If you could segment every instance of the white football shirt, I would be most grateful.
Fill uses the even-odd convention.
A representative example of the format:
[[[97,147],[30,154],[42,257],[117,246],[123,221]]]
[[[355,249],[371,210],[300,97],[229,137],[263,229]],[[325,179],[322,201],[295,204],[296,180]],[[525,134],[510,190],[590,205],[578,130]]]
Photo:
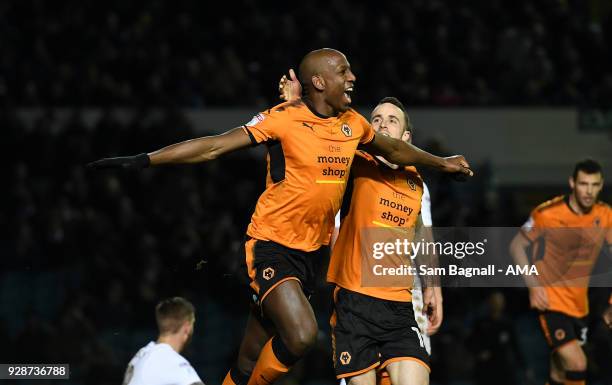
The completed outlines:
[[[432,227],[431,205],[431,201],[429,189],[425,183],[423,183],[423,191],[421,203],[421,213],[423,225],[428,227]]]
[[[131,360],[125,374],[123,384],[126,385],[190,385],[195,383],[202,382],[200,378],[189,362],[169,345],[165,343],[157,343],[152,341],[144,347],[139,350]]]
[[[423,342],[428,353],[431,355],[431,344],[430,337],[426,334],[429,322],[425,315],[422,314],[422,310],[424,305],[422,289],[419,277],[417,275],[414,280],[414,286],[412,292],[412,302],[416,320],[420,330]],[[423,185],[423,193],[421,203],[421,218],[424,226],[428,227],[432,227],[431,206],[431,200],[429,191],[425,182]]]

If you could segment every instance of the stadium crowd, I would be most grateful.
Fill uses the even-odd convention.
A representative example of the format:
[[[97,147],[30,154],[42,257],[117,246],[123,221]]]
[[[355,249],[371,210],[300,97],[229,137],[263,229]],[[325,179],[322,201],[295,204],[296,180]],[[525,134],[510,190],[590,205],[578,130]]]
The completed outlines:
[[[277,98],[270,86],[276,82],[281,71],[298,62],[304,53],[315,48],[330,46],[348,53],[358,79],[360,103],[371,105],[385,96],[393,94],[408,105],[448,106],[535,105],[609,105],[612,100],[612,16],[610,2],[596,0],[453,1],[451,7],[441,0],[392,1],[385,4],[342,0],[297,2],[288,8],[272,2],[203,2],[193,1],[169,2],[155,0],[140,4],[114,0],[102,3],[91,0],[51,3],[40,0],[4,2],[0,7],[0,32],[3,42],[0,64],[0,101],[16,105],[111,105],[177,105],[191,107],[236,105],[267,106]]]

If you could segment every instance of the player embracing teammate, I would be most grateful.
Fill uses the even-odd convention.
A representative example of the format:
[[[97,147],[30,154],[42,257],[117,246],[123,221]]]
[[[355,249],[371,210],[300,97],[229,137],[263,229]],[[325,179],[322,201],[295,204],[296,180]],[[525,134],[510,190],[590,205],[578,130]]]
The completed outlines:
[[[375,132],[365,118],[350,108],[351,98],[356,79],[345,56],[336,50],[322,49],[306,54],[300,65],[299,76],[304,89],[304,98],[298,101],[283,103],[259,114],[243,126],[217,136],[203,137],[172,145],[148,154],[104,159],[91,163],[93,168],[128,168],[137,169],[165,164],[195,163],[213,160],[226,153],[253,145],[264,144],[268,147],[268,173],[266,189],[259,198],[247,231],[246,260],[255,302],[250,314],[237,361],[224,380],[224,385],[270,384],[286,372],[314,343],[318,328],[308,295],[313,285],[313,258],[318,258],[321,246],[328,244],[334,225],[334,216],[339,209],[346,186],[349,171],[359,144],[371,155],[382,155],[387,161],[400,167],[413,165],[426,166],[448,173],[471,176],[472,172],[463,156],[440,158],[407,143]],[[320,156],[326,159],[349,158],[345,163],[319,162]]]

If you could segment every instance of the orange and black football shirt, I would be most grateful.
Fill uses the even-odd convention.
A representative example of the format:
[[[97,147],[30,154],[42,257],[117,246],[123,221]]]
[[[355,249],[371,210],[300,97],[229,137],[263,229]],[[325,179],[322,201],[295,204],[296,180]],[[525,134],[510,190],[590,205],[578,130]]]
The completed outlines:
[[[532,211],[530,218],[523,226],[521,231],[530,241],[535,242],[534,255],[542,255],[535,263],[541,284],[546,287],[550,306],[548,310],[560,312],[580,319],[588,314],[588,284],[592,270],[603,245],[612,243],[612,209],[606,204],[598,201],[589,213],[579,214],[571,210],[568,196],[560,196],[542,204]]]
[[[423,192],[423,181],[414,167],[407,167],[394,170],[365,152],[358,151],[352,168],[353,190],[349,202],[347,201],[348,210],[342,221],[337,240],[333,248],[327,276],[327,280],[343,288],[381,299],[406,302],[411,301],[412,279],[408,276],[399,277],[398,284],[388,285],[384,287],[372,287],[362,285],[362,247],[368,247],[363,231],[379,228],[394,232],[400,229],[414,229],[421,207],[421,200]],[[391,235],[396,238],[397,233]]]
[[[367,120],[351,108],[335,117],[324,117],[315,113],[302,100],[281,104],[255,116],[244,128],[254,143],[265,143],[268,148],[268,172],[266,189],[259,198],[246,233],[253,238],[275,242],[290,248],[309,252],[329,243],[334,224],[334,217],[341,204],[350,168],[358,145],[371,142],[374,137],[374,132]]]

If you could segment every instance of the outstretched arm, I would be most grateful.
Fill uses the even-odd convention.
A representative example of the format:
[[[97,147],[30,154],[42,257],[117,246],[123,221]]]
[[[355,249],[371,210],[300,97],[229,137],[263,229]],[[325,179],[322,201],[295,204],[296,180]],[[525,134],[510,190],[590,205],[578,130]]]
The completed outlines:
[[[156,151],[147,154],[145,153],[134,156],[107,158],[96,161],[87,165],[90,167],[101,169],[108,168],[115,168],[138,169],[150,166],[155,166],[165,164],[178,164],[203,162],[215,159],[224,154],[249,146],[252,142],[249,136],[242,127],[231,130],[219,135],[203,137],[182,142],[168,146]]]
[[[469,167],[469,165],[464,156],[459,155],[448,157],[441,157],[433,155],[409,143],[376,133],[374,140],[364,146],[366,151],[374,155],[380,155],[390,162],[399,165],[407,166],[410,165],[431,167],[440,171],[451,173],[456,173],[465,178],[473,176],[473,172]]]
[[[374,140],[365,146],[366,151],[374,155],[381,155],[388,161],[394,164],[407,166],[412,165],[429,166],[444,172],[454,173],[458,179],[464,179],[473,176],[473,172],[469,169],[469,165],[463,156],[459,155],[445,158],[435,156],[408,143],[382,135],[376,134]],[[289,78],[284,74],[280,80],[279,85],[280,98],[286,101],[292,101],[300,98],[302,89],[293,69],[289,69]]]
[[[154,152],[148,154],[151,160],[151,165],[186,163],[194,163],[203,162],[215,159],[224,154],[249,146],[252,142],[249,136],[241,126],[219,135],[197,138],[168,146]]]

